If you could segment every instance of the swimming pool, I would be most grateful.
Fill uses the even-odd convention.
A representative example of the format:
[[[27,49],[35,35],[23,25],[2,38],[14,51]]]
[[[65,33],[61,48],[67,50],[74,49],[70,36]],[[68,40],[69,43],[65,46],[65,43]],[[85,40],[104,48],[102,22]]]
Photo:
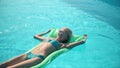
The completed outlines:
[[[13,57],[23,53],[27,51],[39,43],[39,41],[33,38],[34,35],[52,28],[54,28],[69,27],[73,32],[74,33],[79,35],[88,34],[88,38],[86,43],[81,46],[78,46],[69,51],[69,52],[62,54],[58,57],[50,64],[45,68],[119,68],[120,66],[120,53],[119,55],[120,49],[120,41],[119,43],[120,35],[120,22],[119,24],[120,18],[120,14],[119,16],[120,11],[120,7],[110,3],[113,3],[111,2],[107,2],[107,0],[93,0],[89,1],[85,0],[73,0],[75,1],[69,0],[51,0],[53,1],[47,0],[32,0],[28,1],[24,0],[20,0],[19,2],[14,0],[1,0],[0,3],[0,54],[1,52],[0,59],[0,63],[1,63]]]

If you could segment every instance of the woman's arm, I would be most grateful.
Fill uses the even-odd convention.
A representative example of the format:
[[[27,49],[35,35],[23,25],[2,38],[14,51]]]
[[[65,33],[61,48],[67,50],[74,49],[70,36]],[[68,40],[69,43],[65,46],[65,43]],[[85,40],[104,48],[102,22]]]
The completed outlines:
[[[64,44],[60,47],[63,48],[72,48],[78,45],[85,43],[87,38],[87,35],[85,33],[84,38],[84,39],[80,41],[68,44]]]
[[[42,41],[46,40],[46,38],[42,36],[50,32],[51,30],[46,31],[48,32],[44,32],[36,35],[33,37]]]

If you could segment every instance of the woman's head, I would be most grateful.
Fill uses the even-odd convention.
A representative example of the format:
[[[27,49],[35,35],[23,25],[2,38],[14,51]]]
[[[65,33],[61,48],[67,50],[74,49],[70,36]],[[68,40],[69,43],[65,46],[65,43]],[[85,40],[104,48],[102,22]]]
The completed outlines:
[[[72,35],[72,31],[68,28],[64,27],[65,28],[61,28],[58,32],[57,38],[60,42],[65,43],[67,43]]]

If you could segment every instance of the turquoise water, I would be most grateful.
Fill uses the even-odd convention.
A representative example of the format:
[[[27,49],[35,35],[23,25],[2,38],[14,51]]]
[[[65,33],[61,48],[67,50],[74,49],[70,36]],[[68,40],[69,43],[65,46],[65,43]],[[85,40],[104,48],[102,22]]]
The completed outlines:
[[[47,0],[28,0],[30,1],[22,0],[19,1],[15,0],[0,0],[0,54],[1,52],[0,59],[0,63],[1,63],[13,57],[23,53],[27,51],[39,43],[39,41],[33,38],[34,35],[52,28],[55,28],[68,27],[72,30],[74,34],[82,35],[84,34],[88,34],[88,38],[86,43],[81,46],[78,46],[69,51],[69,52],[62,54],[58,57],[50,64],[45,68],[120,68],[120,52],[120,40],[119,42],[120,36],[120,14],[119,16],[120,10],[120,6],[116,4],[119,2],[114,2],[106,0],[88,0],[90,1],[84,0],[73,0],[75,1],[69,0],[51,0],[53,1]]]

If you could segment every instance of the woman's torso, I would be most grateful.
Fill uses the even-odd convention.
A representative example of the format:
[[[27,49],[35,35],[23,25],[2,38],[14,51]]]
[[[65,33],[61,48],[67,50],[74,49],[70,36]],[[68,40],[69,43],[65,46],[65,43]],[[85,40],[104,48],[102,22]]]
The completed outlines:
[[[36,47],[36,48],[31,51],[33,54],[38,54],[42,55],[46,57],[51,53],[57,50],[56,49],[50,42],[43,42]]]

